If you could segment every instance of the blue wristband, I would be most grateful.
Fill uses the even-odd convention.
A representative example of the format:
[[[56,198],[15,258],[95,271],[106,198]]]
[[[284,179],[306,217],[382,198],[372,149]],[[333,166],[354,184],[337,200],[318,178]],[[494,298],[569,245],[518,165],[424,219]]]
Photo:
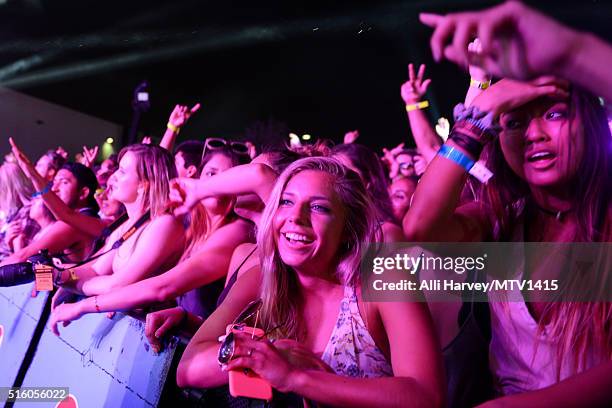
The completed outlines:
[[[440,156],[450,160],[462,167],[468,172],[474,166],[475,162],[459,150],[445,144],[443,144],[440,148],[437,154]]]
[[[33,198],[35,198],[43,195],[47,193],[51,190],[51,183],[49,183],[43,190],[36,192],[35,192],[30,196]]]

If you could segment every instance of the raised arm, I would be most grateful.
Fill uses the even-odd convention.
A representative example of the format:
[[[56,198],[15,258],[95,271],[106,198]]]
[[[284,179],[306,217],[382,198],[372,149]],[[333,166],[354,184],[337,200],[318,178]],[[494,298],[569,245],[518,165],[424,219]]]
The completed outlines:
[[[462,189],[467,178],[465,169],[450,159],[437,155],[430,164],[418,185],[413,198],[412,204],[403,221],[403,228],[408,240],[415,241],[439,241],[443,242],[480,241],[491,234],[492,226],[476,202],[457,208]],[[526,83],[509,80],[501,80],[477,97],[473,103],[480,111],[492,113],[497,118],[502,112],[513,109],[539,97],[547,95],[559,97],[567,96],[567,92],[559,87],[556,83],[552,83],[550,78],[543,78],[532,83]],[[458,150],[473,161],[479,159],[453,141],[453,132],[457,131],[473,139],[482,146],[487,142],[463,126],[461,122],[457,122],[446,145]]]
[[[58,322],[66,322],[77,319],[85,314],[99,312],[132,310],[141,307],[172,300],[194,289],[211,283],[225,276],[227,273],[232,253],[235,247],[249,238],[251,226],[247,222],[240,221],[220,228],[190,257],[162,274],[122,286],[117,286],[103,294],[72,304],[67,304],[57,307],[53,312],[50,325],[55,328]],[[107,284],[108,280],[102,278],[113,278],[112,275],[94,278],[84,284],[84,292],[89,293],[91,289],[91,281],[100,281],[95,284]],[[113,283],[119,284],[122,280],[114,280]]]
[[[486,71],[496,77],[512,78],[522,80],[532,79],[544,75],[556,75],[575,83],[597,95],[601,95],[608,101],[612,100],[612,72],[609,68],[609,63],[612,59],[612,46],[590,33],[583,33],[563,25],[549,17],[517,1],[508,1],[503,4],[480,11],[472,12],[452,13],[445,16],[421,12],[420,18],[423,23],[435,29],[431,39],[431,46],[434,58],[438,61],[445,58],[463,67],[467,67],[469,60],[467,45],[473,38],[478,37],[482,43],[483,51],[482,62]]]
[[[424,102],[423,98],[431,81],[430,79],[424,79],[425,65],[420,65],[418,72],[415,76],[414,64],[409,64],[409,80],[402,85],[401,90],[401,96],[405,103],[410,127],[417,147],[421,155],[429,162],[435,155],[442,143],[442,141],[435,132],[430,123],[428,118],[423,109],[419,107],[419,102]]]
[[[181,206],[176,209],[176,214],[185,214],[197,203],[201,200],[210,196],[235,195],[254,193],[265,203],[266,203],[276,181],[278,174],[270,167],[262,163],[251,163],[233,167],[211,177],[199,179],[180,178],[172,181],[171,185],[175,191],[178,190],[182,198]]]
[[[466,93],[464,105],[468,107],[471,105],[473,100],[491,85],[491,77],[482,67],[482,44],[478,38],[468,44],[468,52],[470,56],[470,64],[468,70],[470,77],[470,84]]]
[[[190,109],[186,106],[182,105],[176,105],[171,114],[168,121],[167,128],[161,141],[160,146],[171,152],[173,151],[174,144],[181,128],[188,120],[192,114],[198,111],[200,107],[199,102]]]
[[[36,170],[35,167],[29,159],[17,145],[12,138],[9,138],[13,153],[20,167],[32,182],[35,188],[40,194],[46,206],[57,219],[62,221],[77,230],[93,238],[99,236],[107,224],[102,220],[82,214],[70,208],[49,188],[48,183]]]

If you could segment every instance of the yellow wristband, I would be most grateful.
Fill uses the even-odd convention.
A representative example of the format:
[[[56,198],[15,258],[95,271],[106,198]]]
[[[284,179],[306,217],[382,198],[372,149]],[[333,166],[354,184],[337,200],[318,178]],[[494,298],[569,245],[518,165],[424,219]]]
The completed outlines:
[[[176,126],[169,122],[167,124],[167,128],[173,132],[178,134],[180,130],[180,128]]]
[[[424,109],[428,107],[429,107],[429,101],[425,100],[420,102],[406,105],[406,111],[409,112],[419,109]]]
[[[69,269],[70,281],[73,282],[78,281],[79,279],[79,277],[74,270],[75,269],[71,269],[73,268]]]
[[[470,80],[470,87],[473,87],[484,90],[491,86],[491,80],[483,81],[479,81],[472,78]]]

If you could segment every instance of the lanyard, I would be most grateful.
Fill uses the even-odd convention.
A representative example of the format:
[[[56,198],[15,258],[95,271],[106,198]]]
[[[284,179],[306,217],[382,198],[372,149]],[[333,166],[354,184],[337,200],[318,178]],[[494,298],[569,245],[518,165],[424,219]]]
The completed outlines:
[[[128,239],[145,223],[150,220],[150,209],[138,219],[127,231],[123,233],[121,237],[114,242],[111,248],[97,255],[88,258],[68,268],[55,268],[61,271],[77,267],[97,259],[113,250],[117,249]],[[113,226],[115,223],[103,231],[102,236],[108,236],[114,230]],[[121,224],[119,224],[114,227],[116,228]]]

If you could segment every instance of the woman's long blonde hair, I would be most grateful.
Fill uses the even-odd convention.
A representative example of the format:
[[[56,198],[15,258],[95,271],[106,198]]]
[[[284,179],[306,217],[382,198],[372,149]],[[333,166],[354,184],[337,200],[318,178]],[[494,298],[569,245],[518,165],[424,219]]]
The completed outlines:
[[[5,216],[10,216],[22,207],[30,202],[32,194],[34,193],[34,188],[31,182],[16,163],[6,162],[0,166],[0,212],[3,212]]]
[[[376,220],[375,211],[362,182],[358,174],[342,165],[336,158],[312,157],[298,160],[286,168],[277,181],[261,219],[257,240],[260,251],[262,274],[261,298],[263,303],[261,314],[262,327],[266,330],[273,330],[271,336],[297,339],[300,327],[299,316],[301,297],[296,274],[291,268],[284,264],[278,252],[273,222],[283,192],[290,179],[299,173],[310,170],[323,172],[332,176],[335,190],[345,208],[345,222],[343,234],[344,240],[337,252],[337,260],[336,277],[340,283],[346,286],[356,286],[359,282],[359,273],[361,257],[370,243],[375,242],[379,226]]]
[[[177,177],[176,169],[172,155],[165,149],[155,145],[137,144],[124,147],[119,154],[118,161],[129,151],[135,156],[138,179],[144,183],[145,187],[145,191],[143,197],[143,210],[149,209],[151,213],[151,219],[167,212],[168,208],[170,187],[169,186],[170,180]]]

